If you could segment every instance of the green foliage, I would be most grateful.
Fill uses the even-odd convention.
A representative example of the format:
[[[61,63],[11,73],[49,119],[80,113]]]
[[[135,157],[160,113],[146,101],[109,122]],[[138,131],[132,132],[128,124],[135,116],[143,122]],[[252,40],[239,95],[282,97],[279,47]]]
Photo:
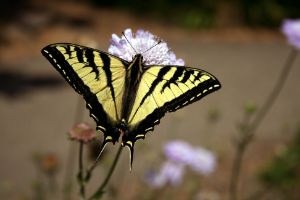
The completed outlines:
[[[296,135],[294,142],[282,153],[278,156],[276,156],[262,172],[260,175],[260,179],[265,183],[278,189],[291,189],[295,187],[299,187],[300,185],[300,131],[300,127]]]
[[[244,108],[245,114],[250,115],[254,114],[256,112],[257,108],[256,104],[252,102],[247,102],[244,106]]]
[[[206,27],[210,27],[216,24],[218,13],[223,11],[224,2],[220,0],[155,0],[146,2],[142,0],[104,0],[100,1],[96,0],[90,0],[93,4],[100,6],[123,8],[135,12],[140,17],[145,15],[155,17],[164,21],[173,23],[192,28]],[[278,27],[285,18],[300,18],[300,0],[227,0],[225,4],[237,9],[237,13],[239,13],[243,23],[253,26]]]
[[[106,6],[113,7],[122,8],[130,10],[134,12],[139,16],[143,16],[147,15],[161,19],[166,22],[169,22],[182,25],[188,27],[196,28],[197,27],[208,27],[212,26],[215,22],[215,18],[217,9],[217,0],[155,0],[147,2],[140,0],[103,0],[105,1],[90,0],[95,4],[99,6]]]

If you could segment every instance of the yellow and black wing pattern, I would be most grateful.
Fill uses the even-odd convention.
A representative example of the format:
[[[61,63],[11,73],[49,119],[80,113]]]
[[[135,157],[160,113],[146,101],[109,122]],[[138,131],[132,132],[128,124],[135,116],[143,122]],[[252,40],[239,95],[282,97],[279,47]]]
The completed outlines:
[[[90,110],[90,116],[97,122],[97,129],[101,130],[108,141],[113,141],[113,138],[119,138],[115,129],[116,124],[121,120],[122,105],[124,89],[126,68],[128,66],[128,62],[107,53],[79,45],[61,43],[63,44],[55,44],[49,45],[42,49],[42,53],[60,73],[71,86],[80,94],[85,98],[87,108]]]
[[[209,73],[203,70],[181,66],[145,66],[145,71],[142,76],[140,82],[132,109],[128,119],[129,128],[131,133],[126,140],[131,142],[127,146],[132,146],[137,139],[144,139],[146,133],[153,130],[155,125],[159,124],[160,120],[165,114],[167,112],[173,112],[181,108],[202,98],[210,93],[219,89],[221,85],[215,77]]]
[[[97,122],[97,129],[101,130],[104,134],[104,141],[102,150],[107,142],[111,142],[115,143],[121,137],[123,145],[129,147],[131,154],[131,163],[133,158],[134,144],[139,139],[144,139],[147,132],[153,130],[155,125],[159,124],[161,118],[168,112],[172,112],[198,100],[210,93],[217,90],[221,87],[220,83],[212,74],[200,69],[181,66],[174,66],[170,65],[162,66],[157,65],[149,66],[143,64],[143,58],[141,54],[137,54],[130,63],[120,58],[98,50],[78,45],[62,43],[49,45],[42,49],[42,53],[60,73],[71,86],[80,94],[84,97],[87,107],[90,111],[90,116]]]

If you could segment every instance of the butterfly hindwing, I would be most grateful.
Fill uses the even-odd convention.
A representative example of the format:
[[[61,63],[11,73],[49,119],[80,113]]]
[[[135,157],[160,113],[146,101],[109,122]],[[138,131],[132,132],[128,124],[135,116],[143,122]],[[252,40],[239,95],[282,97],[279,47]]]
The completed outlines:
[[[129,118],[129,122],[132,127],[132,131],[131,140],[136,141],[137,139],[144,138],[146,132],[153,130],[154,126],[159,123],[160,119],[164,116],[166,112],[172,112],[200,99],[210,93],[220,88],[221,86],[218,80],[214,76],[203,70],[179,66],[149,66],[143,74],[140,83],[135,101]]]
[[[91,117],[97,122],[97,128],[103,131],[106,137],[110,134],[112,141],[119,137],[118,135],[114,136],[114,125],[120,120],[122,109],[123,94],[125,89],[125,75],[128,62],[107,53],[90,48],[72,44],[53,44],[46,47],[42,50],[43,55],[47,58],[73,88],[84,97],[87,107],[90,111]]]

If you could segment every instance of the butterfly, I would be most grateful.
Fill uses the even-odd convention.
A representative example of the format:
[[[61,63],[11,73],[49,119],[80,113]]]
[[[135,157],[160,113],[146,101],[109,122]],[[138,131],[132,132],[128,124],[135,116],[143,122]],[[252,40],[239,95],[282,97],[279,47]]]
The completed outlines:
[[[90,112],[90,116],[96,121],[96,129],[102,131],[104,135],[104,141],[101,150],[109,142],[116,143],[120,138],[122,146],[126,146],[130,149],[131,165],[133,160],[134,145],[137,140],[144,139],[146,133],[153,130],[155,125],[159,124],[162,117],[168,112],[173,112],[189,104],[199,100],[208,94],[221,88],[220,82],[212,74],[200,69],[182,66],[166,65],[145,65],[143,59],[143,54],[136,54],[131,62],[125,60],[105,52],[95,49],[75,44],[61,43],[51,44],[42,49],[42,53],[78,94],[82,95]]]

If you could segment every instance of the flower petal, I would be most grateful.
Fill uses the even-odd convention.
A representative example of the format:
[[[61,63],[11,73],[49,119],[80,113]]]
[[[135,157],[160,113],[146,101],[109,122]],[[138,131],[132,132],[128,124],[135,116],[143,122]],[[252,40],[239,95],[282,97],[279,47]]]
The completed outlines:
[[[178,140],[176,140],[171,142],[170,142],[165,145],[164,152],[167,158],[176,162],[187,165],[187,164],[191,163],[193,159],[194,153],[192,146],[190,145],[186,142]]]
[[[216,162],[215,155],[211,152],[207,150],[200,147],[199,147],[194,150],[194,158],[190,164],[191,168],[197,172],[202,174],[207,175],[213,172],[215,168],[216,164]]]
[[[160,188],[166,185],[167,184],[171,184],[169,185],[175,186],[179,185],[181,183],[184,172],[184,166],[170,161],[166,161],[162,166],[159,172],[159,173],[156,174],[155,172],[150,172],[146,178],[147,183],[153,187],[158,188]]]
[[[293,20],[289,19],[285,20],[284,20],[282,25],[281,30],[287,38],[290,45],[294,46],[295,48],[300,49],[300,19]]]

